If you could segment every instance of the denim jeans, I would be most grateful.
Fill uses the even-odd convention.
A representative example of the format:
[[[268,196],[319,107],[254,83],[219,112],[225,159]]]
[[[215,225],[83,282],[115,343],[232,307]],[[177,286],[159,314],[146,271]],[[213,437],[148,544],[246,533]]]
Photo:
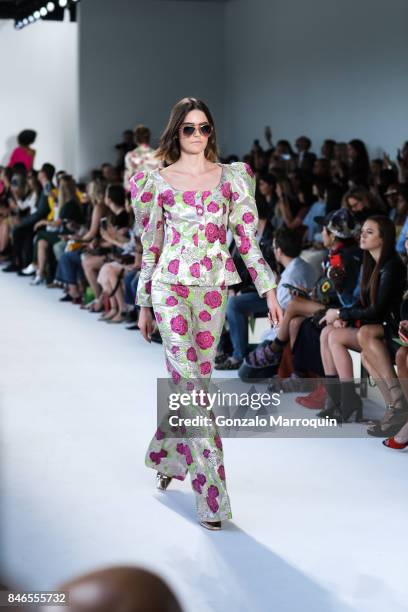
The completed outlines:
[[[56,276],[56,280],[60,281],[67,284],[74,285],[80,280],[84,279],[84,274],[81,261],[81,250],[77,250],[70,252],[66,252],[62,254],[58,262]]]
[[[226,316],[229,323],[231,340],[233,347],[233,357],[239,360],[243,359],[246,353],[248,345],[248,316],[252,314],[267,314],[267,303],[265,298],[260,298],[256,291],[233,296],[229,296]]]

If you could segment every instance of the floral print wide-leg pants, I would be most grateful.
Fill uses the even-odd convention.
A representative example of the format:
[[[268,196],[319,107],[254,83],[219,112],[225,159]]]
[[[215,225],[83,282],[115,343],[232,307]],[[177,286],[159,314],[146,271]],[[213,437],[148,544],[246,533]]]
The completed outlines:
[[[178,285],[172,285],[153,280],[152,291],[152,303],[164,347],[166,363],[174,387],[178,392],[191,391],[194,385],[205,379],[210,380],[216,350],[224,322],[227,302],[227,288]],[[193,489],[196,495],[197,512],[199,520],[216,521],[232,518],[226,486],[222,444],[215,425],[211,420],[211,425],[205,428],[205,435],[196,436],[172,437],[158,428],[148,448],[146,455],[146,465],[166,475],[183,480],[189,471]],[[188,406],[187,412],[191,411],[191,416],[201,415],[208,417],[209,413],[205,406]]]

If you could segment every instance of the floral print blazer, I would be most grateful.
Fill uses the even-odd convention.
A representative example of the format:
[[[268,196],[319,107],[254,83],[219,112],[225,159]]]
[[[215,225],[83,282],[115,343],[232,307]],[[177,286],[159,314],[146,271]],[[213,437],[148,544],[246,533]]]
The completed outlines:
[[[183,191],[173,189],[164,179],[158,169],[148,172],[140,171],[130,179],[132,204],[136,218],[135,232],[140,236],[143,248],[142,264],[137,293],[136,304],[140,306],[151,306],[151,285],[155,279],[171,284],[176,284],[225,287],[241,281],[227,246],[227,229],[230,228],[242,257],[260,296],[276,286],[274,274],[262,256],[256,236],[258,216],[255,200],[255,176],[249,165],[241,162],[222,164],[222,173],[219,185],[211,191]]]

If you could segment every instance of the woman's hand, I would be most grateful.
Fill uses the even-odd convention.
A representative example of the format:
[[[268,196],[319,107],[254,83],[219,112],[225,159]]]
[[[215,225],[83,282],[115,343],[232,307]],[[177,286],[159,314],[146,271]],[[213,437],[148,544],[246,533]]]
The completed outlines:
[[[327,325],[333,324],[336,320],[339,320],[339,311],[336,309],[331,308],[327,310],[325,314],[319,322],[321,326],[325,321]]]
[[[270,289],[272,290],[267,291],[265,296],[266,298],[269,312],[268,313],[268,318],[274,327],[279,327],[283,320],[283,312],[277,300],[276,293],[275,289]]]
[[[140,330],[143,337],[147,342],[151,343],[151,335],[153,332],[155,327],[155,323],[153,317],[150,307],[141,306],[137,324]]]

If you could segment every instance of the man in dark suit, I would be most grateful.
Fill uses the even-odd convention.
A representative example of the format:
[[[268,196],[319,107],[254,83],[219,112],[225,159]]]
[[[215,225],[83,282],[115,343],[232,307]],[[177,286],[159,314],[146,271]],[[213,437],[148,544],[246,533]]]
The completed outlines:
[[[298,150],[297,161],[297,167],[305,172],[312,174],[313,170],[313,166],[316,159],[316,155],[310,151],[312,144],[311,140],[306,136],[300,136],[296,141],[296,149]]]

